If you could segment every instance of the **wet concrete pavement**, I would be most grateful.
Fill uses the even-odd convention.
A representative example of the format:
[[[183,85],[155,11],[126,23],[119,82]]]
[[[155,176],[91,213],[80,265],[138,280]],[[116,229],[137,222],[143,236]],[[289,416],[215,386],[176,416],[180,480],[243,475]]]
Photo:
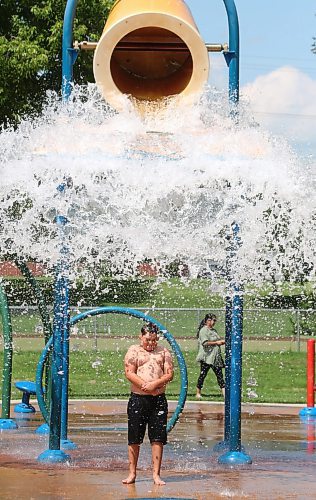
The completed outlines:
[[[48,437],[35,434],[35,430],[41,422],[40,414],[17,418],[18,430],[4,431],[0,434],[0,499],[85,499],[92,495],[94,499],[161,498],[209,499],[226,498],[271,499],[295,499],[316,498],[316,487],[315,470],[316,462],[315,423],[306,424],[299,420],[299,407],[243,405],[242,426],[242,443],[253,461],[252,465],[231,469],[218,464],[219,453],[213,451],[214,445],[223,439],[223,404],[188,403],[180,421],[169,435],[169,443],[165,448],[162,475],[167,484],[159,487],[152,484],[150,462],[150,446],[147,439],[141,448],[138,477],[135,485],[125,486],[120,482],[127,474],[127,429],[125,401],[70,401],[69,437],[79,448],[66,452],[71,455],[71,461],[63,465],[45,465],[36,461],[39,454],[48,448]],[[20,417],[12,412],[12,418]],[[170,403],[171,410],[176,406]]]

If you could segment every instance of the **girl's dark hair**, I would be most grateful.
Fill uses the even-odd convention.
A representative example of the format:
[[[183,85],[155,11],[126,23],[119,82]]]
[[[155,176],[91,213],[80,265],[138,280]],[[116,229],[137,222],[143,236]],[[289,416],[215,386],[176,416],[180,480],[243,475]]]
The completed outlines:
[[[202,321],[201,321],[197,330],[197,331],[196,337],[198,338],[199,337],[199,333],[201,329],[205,326],[207,320],[216,320],[217,318],[215,314],[209,313],[210,314],[206,314],[206,315]]]

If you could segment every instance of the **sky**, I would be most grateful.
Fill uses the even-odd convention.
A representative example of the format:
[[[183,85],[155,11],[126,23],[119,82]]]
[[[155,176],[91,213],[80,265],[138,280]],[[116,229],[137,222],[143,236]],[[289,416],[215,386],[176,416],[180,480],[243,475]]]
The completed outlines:
[[[286,137],[297,150],[316,159],[316,55],[311,52],[313,37],[316,37],[316,0],[235,0],[239,20],[240,38],[240,92],[241,100],[246,103],[254,117],[255,121],[272,132]],[[228,42],[227,14],[223,0],[187,0],[199,30],[206,43],[223,43]],[[225,88],[228,84],[228,72],[222,54],[211,54],[211,63],[210,84],[218,88]]]

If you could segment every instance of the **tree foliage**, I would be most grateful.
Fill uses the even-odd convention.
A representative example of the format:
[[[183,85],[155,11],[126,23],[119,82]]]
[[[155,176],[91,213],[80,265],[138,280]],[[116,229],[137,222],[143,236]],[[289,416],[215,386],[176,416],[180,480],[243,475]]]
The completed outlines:
[[[40,112],[45,101],[47,90],[53,90],[59,92],[61,87],[61,57],[63,20],[66,0],[19,0],[15,2],[11,0],[1,0],[0,5],[0,123],[5,125],[17,123],[24,116]],[[74,26],[74,40],[98,40],[102,31],[113,0],[82,0],[78,2]],[[74,78],[77,83],[93,81],[92,64],[92,54],[81,54],[74,68]]]

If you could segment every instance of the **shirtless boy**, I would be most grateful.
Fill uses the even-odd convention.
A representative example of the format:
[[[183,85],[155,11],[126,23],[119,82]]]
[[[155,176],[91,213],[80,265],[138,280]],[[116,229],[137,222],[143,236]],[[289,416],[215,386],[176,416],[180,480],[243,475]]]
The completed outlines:
[[[157,345],[159,331],[154,323],[149,323],[141,328],[140,344],[131,346],[125,357],[125,376],[131,383],[131,394],[128,404],[128,444],[129,476],[121,482],[125,484],[131,484],[135,482],[140,445],[143,441],[146,429],[148,425],[148,434],[152,450],[153,480],[156,485],[164,485],[165,483],[160,477],[160,471],[164,446],[167,441],[167,434],[166,430],[168,409],[167,401],[165,395],[166,384],[173,379],[173,363],[171,355],[168,349]]]

